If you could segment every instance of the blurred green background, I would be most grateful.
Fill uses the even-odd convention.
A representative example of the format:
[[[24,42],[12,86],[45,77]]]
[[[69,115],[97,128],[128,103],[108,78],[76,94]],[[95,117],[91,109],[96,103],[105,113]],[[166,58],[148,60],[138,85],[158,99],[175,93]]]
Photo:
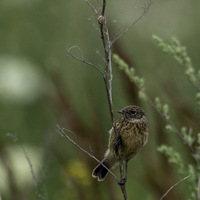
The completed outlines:
[[[73,1],[67,0],[0,0],[0,122],[0,192],[2,200],[53,199],[71,200],[108,199],[115,200],[122,199],[121,191],[113,178],[109,174],[104,182],[99,182],[91,177],[92,170],[98,163],[88,157],[55,131],[57,124],[74,132],[76,136],[68,131],[67,134],[86,150],[93,153],[98,159],[102,159],[107,146],[108,132],[111,127],[111,123],[103,79],[99,73],[93,68],[77,61],[66,55],[67,50],[72,46],[76,45],[80,48],[85,59],[103,68],[103,50],[95,14],[84,0]],[[169,104],[173,122],[179,128],[183,126],[192,127],[195,135],[199,129],[199,120],[195,107],[195,88],[189,83],[182,68],[168,55],[161,52],[152,39],[152,34],[156,34],[168,42],[171,36],[177,36],[187,48],[195,67],[199,69],[200,58],[199,54],[200,50],[200,1],[179,0],[175,1],[154,0],[147,15],[113,45],[113,52],[119,54],[129,65],[134,67],[138,75],[144,78],[149,96],[153,99],[158,95],[162,102]],[[169,165],[166,157],[156,150],[159,145],[167,144],[182,152],[186,163],[193,162],[189,151],[175,134],[169,134],[164,131],[165,122],[148,104],[139,100],[137,96],[138,91],[135,85],[129,81],[124,72],[113,66],[113,96],[115,119],[120,116],[115,112],[127,105],[133,104],[141,106],[146,112],[148,117],[150,134],[148,143],[135,158],[129,163],[127,189],[129,199],[153,200],[158,199],[174,184],[182,178],[177,172],[177,168]],[[112,0],[107,2],[106,13],[110,34],[113,38],[138,18],[143,13],[144,5],[149,1],[129,0],[124,1]],[[171,200],[188,199],[190,194],[187,182],[183,182],[167,195]],[[31,171],[23,150],[16,141],[16,137],[24,149],[34,170],[35,178],[32,178]],[[91,2],[98,11],[101,6],[101,0],[91,0]],[[80,57],[80,52],[73,50],[76,55]],[[119,176],[118,168],[113,171]],[[6,135],[10,132],[14,137]]]

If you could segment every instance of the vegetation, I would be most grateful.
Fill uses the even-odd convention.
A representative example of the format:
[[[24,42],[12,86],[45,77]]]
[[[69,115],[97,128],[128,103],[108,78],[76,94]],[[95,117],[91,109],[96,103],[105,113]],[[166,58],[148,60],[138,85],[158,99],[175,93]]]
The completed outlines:
[[[58,134],[56,125],[66,128],[65,132],[80,146],[100,160],[107,147],[108,133],[112,125],[104,82],[99,72],[104,71],[104,53],[96,13],[85,1],[38,1],[28,2],[22,1],[0,1],[1,20],[0,41],[0,109],[1,113],[0,158],[0,199],[20,200],[31,199],[68,199],[72,200],[107,199],[119,200],[123,198],[115,179],[109,174],[105,181],[99,182],[91,177],[91,173],[97,162],[88,156]],[[111,1],[107,2],[106,13],[107,26],[113,43],[112,48],[113,77],[112,90],[114,118],[120,117],[116,111],[127,105],[134,104],[144,108],[147,114],[150,133],[148,143],[130,163],[128,171],[128,180],[126,184],[126,190],[129,199],[145,199],[151,200],[168,198],[172,200],[182,199],[191,200],[200,198],[199,189],[199,175],[200,133],[199,129],[200,89],[199,51],[200,47],[198,40],[200,29],[198,25],[200,2],[184,2],[179,0],[175,2],[158,2],[154,1],[149,10],[126,34],[115,40],[122,33],[144,13],[146,1]],[[69,49],[72,54],[83,60],[94,64],[100,71],[66,55]],[[101,12],[102,2],[97,0],[91,3],[97,11]],[[120,178],[119,167],[112,171],[116,176]],[[163,197],[170,188],[169,194]],[[72,48],[75,44],[79,48]]]

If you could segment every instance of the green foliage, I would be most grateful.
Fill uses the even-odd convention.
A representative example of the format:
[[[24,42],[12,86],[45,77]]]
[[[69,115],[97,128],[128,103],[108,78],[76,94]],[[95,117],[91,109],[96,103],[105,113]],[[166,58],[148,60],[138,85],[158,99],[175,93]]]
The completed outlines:
[[[179,173],[184,174],[182,175],[186,175],[186,171],[185,166],[183,162],[183,160],[179,152],[177,152],[171,147],[169,147],[165,145],[161,145],[161,146],[157,148],[158,151],[165,154],[167,156],[169,163],[172,163],[178,165],[179,169],[179,171],[178,169]]]
[[[161,105],[160,99],[161,98],[157,97],[155,98],[155,102],[156,110],[157,108],[158,112],[161,112],[162,108],[162,103]]]
[[[188,134],[187,132],[187,128],[186,127],[182,127],[181,132],[183,136],[185,141],[186,141],[186,144],[187,142],[190,146],[194,143],[195,139],[196,138],[192,137],[192,128],[190,128]]]
[[[198,144],[198,147],[196,147],[196,150],[193,150],[193,155],[197,162],[197,165],[192,164],[188,163],[187,165],[184,163],[180,153],[175,151],[172,147],[169,147],[165,145],[158,146],[158,151],[163,152],[167,157],[169,162],[178,165],[178,172],[182,175],[186,176],[190,176],[187,181],[189,182],[189,188],[191,191],[190,200],[195,200],[197,196],[198,190],[198,178],[197,174],[199,174],[200,166],[200,161],[199,157],[200,153],[200,133],[197,137],[197,141],[194,136],[193,138],[192,131],[191,127],[188,131],[185,126],[181,128],[181,133],[179,133],[184,143],[188,145],[188,147],[193,148],[192,146],[195,142],[195,139]],[[188,56],[186,47],[182,46],[180,41],[176,38],[172,36],[171,44],[165,43],[162,39],[155,35],[153,35],[153,39],[157,42],[158,46],[162,48],[163,51],[172,55],[177,60],[179,64],[185,66],[185,73],[188,77],[191,83],[200,91],[199,83],[200,77],[200,69],[196,75],[196,73],[192,64],[191,58]],[[169,114],[168,116],[169,109],[167,105],[162,106],[158,97],[155,100],[156,107],[160,113],[163,109],[163,113],[169,120]],[[200,94],[198,91],[196,95],[197,105],[200,109]],[[168,132],[172,132],[173,129],[169,124],[165,127]]]
[[[113,62],[120,68],[118,69],[124,70],[124,71],[129,78],[130,80],[131,81],[135,83],[139,90],[139,97],[140,99],[145,101],[147,97],[146,98],[145,89],[146,91],[145,87],[145,83],[144,79],[139,77],[140,76],[135,75],[135,70],[127,65],[118,55],[114,54],[113,57]]]
[[[163,114],[165,115],[166,119],[169,119],[170,118],[169,113],[169,106],[166,104],[164,104],[163,107]]]
[[[198,189],[197,185],[198,181],[197,171],[196,167],[195,167],[191,164],[186,165],[184,162],[182,157],[180,153],[176,151],[175,151],[173,147],[170,147],[165,145],[161,145],[161,146],[157,148],[158,151],[165,154],[165,156],[167,156],[169,163],[170,163],[174,164],[178,166],[178,173],[184,176],[189,176],[189,178],[187,180],[189,186],[190,192],[191,190],[190,200],[195,200],[196,198],[196,194]]]
[[[129,68],[128,64],[125,63],[124,60],[123,60],[116,54],[114,54],[113,57],[113,61],[120,69],[125,71],[126,75],[130,78],[131,81],[134,81],[134,78],[135,72],[133,68]]]
[[[166,119],[170,119],[169,111],[169,107],[168,104],[166,104],[162,105],[162,104],[159,97],[156,97],[154,103],[155,101],[155,106],[158,112],[163,114],[164,115]]]
[[[200,84],[199,85],[200,75],[200,70],[198,71],[198,75],[196,75],[196,73],[190,57],[188,55],[186,47],[182,46],[182,45],[178,38],[174,37],[171,38],[171,44],[169,44],[165,43],[162,39],[155,35],[152,36],[152,37],[156,42],[158,46],[162,48],[163,51],[167,53],[172,54],[176,61],[181,65],[185,66],[185,73],[188,77],[191,82],[198,88],[199,88]]]
[[[174,133],[174,130],[172,126],[168,124],[165,126],[165,129],[168,134],[169,133]]]
[[[120,68],[118,69],[124,70],[124,71],[131,81],[135,83],[139,90],[139,94],[138,94],[140,99],[146,101],[148,99],[147,97],[145,85],[145,80],[142,78],[136,75],[135,76],[135,71],[134,69],[129,67],[118,55],[114,54],[113,57],[113,62]],[[155,100],[155,106],[158,112],[162,114],[166,119],[170,119],[169,112],[169,106],[166,104],[162,105],[159,97],[156,97]]]
[[[108,131],[110,124],[107,101],[105,97],[105,89],[102,85],[102,77],[93,69],[87,67],[66,55],[67,49],[77,44],[82,52],[74,50],[75,55],[100,67],[105,63],[102,57],[103,50],[95,13],[83,0],[78,7],[76,1],[8,1],[4,0],[0,3],[1,19],[1,38],[0,62],[1,68],[1,102],[0,106],[1,112],[1,127],[0,186],[2,199],[26,199],[33,200],[38,199],[35,194],[35,189],[28,164],[21,150],[13,149],[13,140],[5,134],[9,133],[17,134],[32,162],[34,170],[40,182],[39,190],[47,194],[47,199],[75,200],[79,199],[88,200],[122,199],[118,186],[111,178],[102,183],[98,182],[91,177],[92,168],[98,163],[85,157],[81,151],[77,151],[63,138],[54,131],[57,124],[74,131],[76,135],[68,133],[73,139],[86,149],[90,148],[92,154],[101,159],[107,145]],[[145,86],[146,90],[139,90],[139,98],[148,101],[147,91],[152,95],[160,97],[157,107],[157,111],[162,114],[164,104],[172,104],[165,101],[166,91],[161,89],[167,85],[173,95],[173,83],[168,79],[172,73],[177,77],[177,82],[180,82],[179,76],[172,71],[174,67],[162,69],[167,65],[168,60],[162,57],[162,52],[156,52],[149,34],[159,32],[163,38],[167,34],[176,34],[185,39],[184,43],[194,44],[191,56],[197,64],[200,59],[198,53],[200,45],[198,41],[200,29],[196,22],[200,14],[199,9],[200,1],[160,1],[153,5],[155,12],[149,12],[147,16],[154,21],[154,25],[149,27],[149,20],[142,20],[142,26],[134,26],[120,43],[118,54],[131,55],[128,59],[135,62],[140,73],[139,77],[147,77],[143,80],[137,78],[137,70],[127,67],[129,78],[135,81],[139,87]],[[155,162],[148,162],[147,155],[151,155],[150,161],[164,162],[154,148],[157,143],[164,144],[172,139],[177,148],[173,146],[175,150],[180,149],[181,142],[177,142],[177,137],[172,138],[175,132],[172,126],[168,124],[163,128],[167,133],[161,133],[162,117],[158,118],[151,110],[147,108],[150,132],[150,139],[148,145],[144,149],[143,156],[139,155],[129,164],[134,165],[134,170],[129,170],[129,176],[135,178],[128,178],[127,186],[129,199],[143,199],[154,200],[163,194],[163,190],[168,188],[169,179],[174,176],[175,171],[169,175],[164,167],[158,171],[166,177],[156,178],[158,173]],[[109,16],[108,27],[112,27],[111,39],[113,39],[132,22],[128,19],[134,8],[142,13],[145,1],[132,1],[125,5],[123,1],[114,2],[114,7],[110,10],[111,4],[106,8],[106,12]],[[127,77],[121,76],[113,76],[114,87],[113,94],[115,108],[119,109],[129,101],[134,101],[134,95],[130,95],[130,88],[125,87]],[[185,114],[192,110],[192,105],[187,106],[191,101],[184,102],[180,100],[180,105],[184,110],[179,110],[177,118],[173,118],[175,124],[182,122],[183,126],[187,127],[186,134],[191,126],[193,131],[192,135],[195,139],[195,134],[199,132],[189,122],[195,115],[186,116]],[[188,190],[181,190],[174,188],[175,197],[171,198],[170,194],[165,199],[175,200],[184,198],[178,198],[187,196]],[[200,130],[195,142],[197,153],[194,157],[199,161],[200,149]],[[23,60],[27,60],[29,68],[35,73],[27,72],[27,67],[17,67]],[[91,1],[99,13],[103,1]],[[190,153],[184,154],[180,153],[184,162],[191,161]],[[168,113],[172,121],[171,111],[175,115],[179,108],[173,108],[169,106]],[[200,95],[196,94],[197,105],[200,111]],[[199,170],[193,161],[190,171]],[[188,96],[188,88],[183,87],[179,89]],[[169,97],[172,102],[177,100],[176,95]],[[36,87],[21,91],[25,87],[31,85]],[[195,73],[199,82],[200,78],[200,70]],[[6,90],[5,85],[12,86],[13,90]],[[122,4],[127,13],[121,14]],[[166,78],[162,78],[164,69],[166,73]],[[191,195],[194,199],[196,195],[196,190]],[[156,17],[159,13],[162,13],[162,18]],[[158,133],[167,135],[157,137]],[[16,89],[20,82],[23,86]],[[26,81],[20,81],[21,75]],[[167,31],[165,24],[170,24]],[[19,97],[23,97],[23,101],[19,101]],[[188,148],[185,142],[183,147]],[[149,181],[138,181],[138,177],[142,180]],[[123,61],[120,65],[127,64]],[[138,158],[143,161],[138,163]],[[181,184],[186,185],[186,180]],[[183,9],[187,12],[179,12]],[[132,45],[126,45],[131,41]],[[11,96],[10,100],[4,100]],[[24,184],[19,183],[22,179]],[[148,27],[146,32],[144,27]],[[155,87],[155,83],[160,87]]]
[[[200,172],[200,155],[199,157],[200,153],[200,133],[198,133],[197,136],[197,142],[198,146],[196,148],[197,154],[195,156],[196,161],[197,160],[198,165],[198,169]]]

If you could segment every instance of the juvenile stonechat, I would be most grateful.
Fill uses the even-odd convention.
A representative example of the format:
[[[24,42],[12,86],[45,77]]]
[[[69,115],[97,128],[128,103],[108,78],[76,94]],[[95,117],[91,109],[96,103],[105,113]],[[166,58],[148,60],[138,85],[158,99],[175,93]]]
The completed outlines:
[[[118,111],[122,115],[116,122],[114,130],[114,127],[109,131],[110,135],[109,140],[108,149],[105,154],[104,158],[98,166],[93,170],[92,175],[94,178],[98,178],[98,181],[103,181],[107,175],[108,171],[104,166],[105,166],[109,169],[113,169],[119,162],[119,144],[121,147],[121,157],[126,165],[125,182],[127,178],[127,167],[128,163],[138,152],[141,148],[143,146],[147,143],[148,139],[148,135],[147,118],[145,113],[140,107],[133,105],[129,105]]]

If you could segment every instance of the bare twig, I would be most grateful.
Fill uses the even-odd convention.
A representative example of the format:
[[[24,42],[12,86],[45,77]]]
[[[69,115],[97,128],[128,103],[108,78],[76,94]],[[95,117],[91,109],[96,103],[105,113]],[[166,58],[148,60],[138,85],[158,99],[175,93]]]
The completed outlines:
[[[188,176],[182,179],[178,182],[169,188],[169,190],[159,199],[162,200],[163,200],[164,197],[176,186],[191,176],[191,175]],[[195,173],[194,175],[196,175]]]
[[[102,12],[102,16],[104,16],[105,12],[106,2],[106,0],[103,0]]]
[[[152,4],[151,0],[150,1],[147,6],[145,4],[144,11],[131,25],[127,28],[118,36],[112,41],[110,45],[112,46],[118,39],[122,36],[130,29],[144,16],[146,15],[149,10],[149,9]]]
[[[112,172],[111,170],[107,168],[104,164],[93,155],[85,150],[81,147],[75,142],[66,134],[65,133],[63,130],[64,129],[61,129],[57,124],[57,129],[58,127],[59,131],[60,132],[56,131],[70,141],[72,143],[79,149],[89,156],[95,160],[100,164],[104,166],[112,176],[116,179],[117,183],[121,182],[117,179],[117,178]],[[129,200],[128,199],[126,191],[125,184],[120,185],[119,183],[119,185],[123,194],[125,200]],[[123,178],[123,167],[120,166],[121,177],[121,181]],[[121,129],[120,127],[120,129],[119,132]],[[71,130],[70,132],[72,132]]]
[[[111,51],[111,44],[108,29],[106,25],[106,21],[104,16],[105,12],[106,0],[103,0],[102,15],[104,18],[104,23],[99,23],[100,25],[100,29],[101,37],[103,45],[105,57],[105,69],[103,77],[105,85],[106,91],[109,107],[110,114],[113,127],[117,138],[119,137],[119,135],[120,129],[118,132],[115,125],[114,113],[113,112],[112,92],[112,80],[113,76],[112,74]],[[121,145],[118,146],[119,158],[119,162],[121,182],[123,182],[123,161],[122,156]],[[125,182],[124,184],[119,184],[125,200],[127,200],[128,199],[126,190],[125,186]]]
[[[97,16],[98,18],[99,15],[97,11],[91,3],[87,0],[85,0],[88,5],[93,9]]]
[[[99,160],[93,155],[85,150],[81,147],[68,136],[63,130],[64,129],[61,129],[57,124],[57,128],[59,129],[59,132],[57,131],[59,133],[67,139],[72,143],[79,149],[89,156],[90,157],[94,159],[95,160],[105,168],[106,168],[111,175],[117,180],[115,181],[118,181],[117,177],[113,174],[111,170],[110,170]]]
[[[62,129],[65,130],[73,134],[77,141],[77,138],[76,134],[72,131],[68,129],[64,128]],[[64,135],[62,134],[61,134],[62,136]]]
[[[123,194],[124,199],[127,200],[128,200],[127,192],[126,191],[125,184],[121,185],[120,186],[121,190]]]
[[[79,47],[75,46],[74,46],[72,47],[69,49],[68,48],[67,54],[71,56],[73,58],[83,63],[93,67],[98,70],[101,74],[102,76],[103,74],[103,72],[95,65],[94,64],[87,61],[83,59],[83,55],[81,59],[77,57],[69,51],[73,48],[78,48],[80,51]]]
[[[112,56],[111,47],[110,43],[111,44],[109,35],[107,26],[106,25],[106,21],[104,16],[105,12],[106,1],[104,0],[103,1],[102,15],[104,18],[104,23],[100,23],[100,29],[101,37],[103,45],[105,58],[105,70],[103,76],[104,81],[107,95],[109,105],[109,109],[111,117],[112,124],[113,126],[115,121],[114,118],[113,110],[112,95],[112,77],[113,79],[112,71],[111,54]]]

